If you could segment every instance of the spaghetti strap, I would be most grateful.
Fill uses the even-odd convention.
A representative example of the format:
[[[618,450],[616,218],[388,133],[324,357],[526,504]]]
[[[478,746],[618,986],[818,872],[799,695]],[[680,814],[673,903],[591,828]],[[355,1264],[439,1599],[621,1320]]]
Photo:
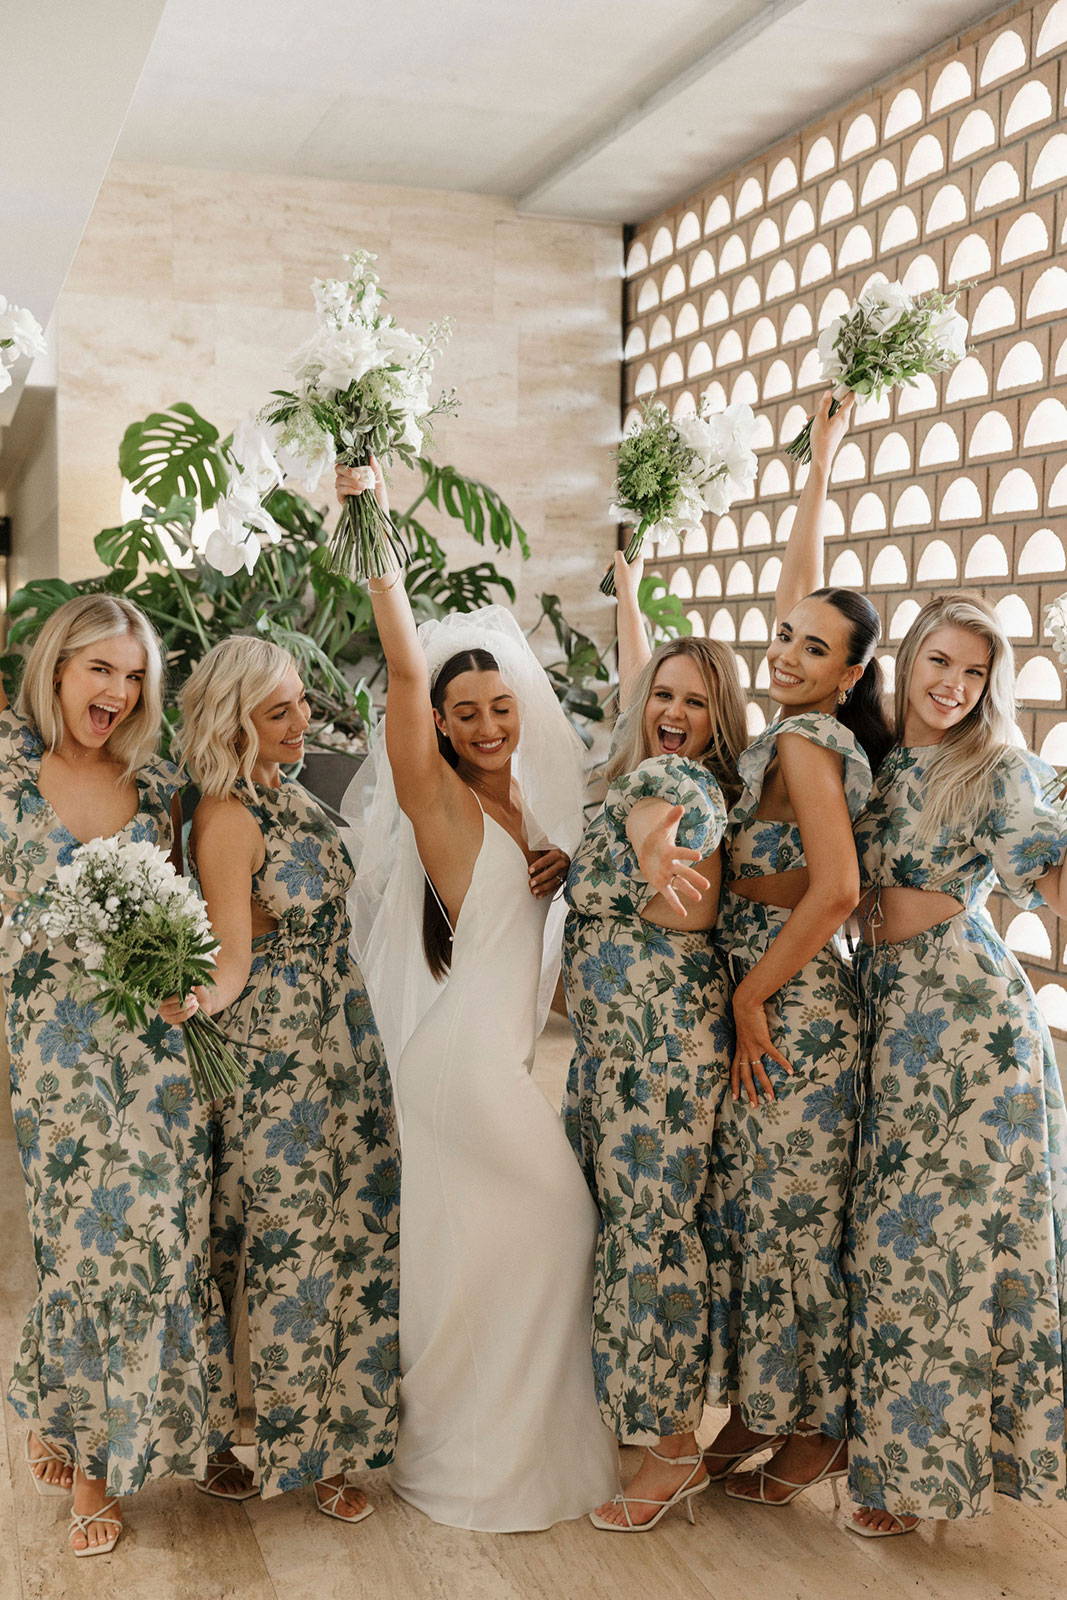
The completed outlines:
[[[453,938],[455,937],[455,930],[452,924],[447,911],[429,874],[423,865],[423,874],[426,882]],[[483,817],[483,839],[484,837],[484,820],[487,814],[475,790],[469,785],[465,785],[476,800]]]

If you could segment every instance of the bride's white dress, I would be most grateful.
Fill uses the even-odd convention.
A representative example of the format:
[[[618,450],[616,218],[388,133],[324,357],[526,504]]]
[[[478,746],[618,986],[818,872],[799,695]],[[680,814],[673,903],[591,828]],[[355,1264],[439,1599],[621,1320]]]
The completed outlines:
[[[618,1491],[617,1449],[595,1403],[590,1344],[595,1207],[557,1116],[530,1077],[547,900],[536,900],[529,891],[526,858],[515,840],[486,813],[482,845],[456,927],[450,977],[403,1050],[395,1081],[402,1135],[400,1251],[400,1429],[391,1482],[399,1494],[439,1523],[488,1532],[536,1530],[587,1512]]]

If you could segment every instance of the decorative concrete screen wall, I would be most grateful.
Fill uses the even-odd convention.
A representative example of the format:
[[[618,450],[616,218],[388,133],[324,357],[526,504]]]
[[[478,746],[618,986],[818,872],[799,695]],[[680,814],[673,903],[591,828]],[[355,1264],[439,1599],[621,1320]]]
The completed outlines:
[[[862,410],[836,460],[826,520],[828,581],[865,590],[882,613],[889,680],[894,651],[925,595],[967,585],[993,599],[1016,648],[1021,728],[1029,745],[1054,762],[1067,765],[1067,729],[1062,678],[1042,634],[1042,608],[1067,587],[1067,113],[1067,0],[1007,8],[670,211],[635,230],[628,249],[624,426],[643,397],[659,397],[680,414],[709,389],[715,405],[747,400],[758,413],[760,470],[754,495],[728,516],[659,546],[651,565],[683,599],[695,629],[734,642],[755,731],[770,713],[763,656],[773,618],[773,595],[802,473],[784,453],[821,391],[814,339],[877,271],[915,291],[959,281],[973,284],[962,305],[971,322],[973,353],[951,372]],[[1062,983],[1063,933],[1050,913],[1021,913],[1001,898],[993,912],[1035,983],[1044,1013],[1058,1032],[1067,1032],[1067,992]]]

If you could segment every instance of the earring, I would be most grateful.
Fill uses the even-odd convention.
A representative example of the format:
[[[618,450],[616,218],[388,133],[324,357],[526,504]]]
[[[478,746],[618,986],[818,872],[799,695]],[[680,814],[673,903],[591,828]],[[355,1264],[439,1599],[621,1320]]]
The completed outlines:
[[[840,692],[837,698],[837,703],[840,707],[844,705],[850,700],[851,690],[845,690]]]

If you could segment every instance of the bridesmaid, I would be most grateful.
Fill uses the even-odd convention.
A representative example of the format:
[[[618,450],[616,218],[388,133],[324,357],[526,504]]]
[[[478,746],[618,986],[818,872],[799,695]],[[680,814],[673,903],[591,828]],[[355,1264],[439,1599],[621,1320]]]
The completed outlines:
[[[707,1153],[732,1041],[725,967],[708,935],[718,907],[726,803],[739,795],[735,764],[746,739],[744,702],[731,649],[706,639],[684,638],[667,643],[639,670],[647,645],[636,599],[643,564],[628,564],[616,558],[622,713],[616,735],[607,799],[586,830],[568,876],[563,978],[576,1041],[564,1117],[600,1214],[594,1281],[593,1361],[602,1416],[622,1442],[655,1439],[627,1490],[592,1515],[595,1527],[625,1532],[650,1528],[673,1506],[708,1487],[695,1436],[705,1401],[710,1303],[706,1232]]]
[[[898,653],[895,715],[898,744],[883,765],[856,835],[867,896],[858,966],[869,1081],[858,1152],[847,1260],[853,1307],[854,1419],[849,1481],[861,1508],[846,1526],[869,1538],[908,1533],[922,1520],[972,1517],[992,1510],[995,1492],[1034,1505],[1049,1505],[1066,1494],[1064,1341],[1067,1336],[1067,1118],[1052,1042],[1028,980],[995,930],[984,904],[997,882],[1020,907],[1067,913],[1067,816],[1046,799],[1053,772],[1015,744],[1012,650],[998,616],[980,596],[961,593],[931,598],[916,618]]]
[[[713,1270],[712,1397],[730,1402],[731,1416],[708,1453],[716,1477],[727,1477],[746,1457],[784,1439],[770,1464],[729,1478],[730,1496],[783,1505],[816,1482],[844,1474],[848,1352],[847,1297],[839,1260],[856,1114],[858,1023],[850,973],[831,941],[860,898],[853,822],[870,793],[871,773],[889,745],[874,654],[880,623],[869,601],[843,590],[790,593],[788,569],[778,593],[779,621],[767,656],[778,717],[748,748],[739,762],[744,792],[727,822],[728,881],[720,910],[718,938],[733,970],[737,1046],[731,1081],[733,1096],[718,1117],[712,1151],[712,1191],[720,1244]],[[795,519],[799,529],[818,524],[833,454],[848,424],[847,406],[831,424],[825,403],[813,429],[813,459]]]
[[[374,1509],[345,1474],[391,1460],[396,1422],[399,1169],[392,1098],[384,1057],[359,973],[350,959],[346,896],[353,874],[336,830],[311,795],[281,769],[302,759],[309,706],[295,663],[285,651],[260,638],[236,636],[214,647],[195,668],[181,694],[183,757],[201,795],[191,825],[190,854],[221,947],[213,986],[163,1010],[175,1022],[201,1006],[247,1047],[248,1077],[240,1092],[221,1107],[213,1245],[232,1322],[246,1295],[260,1486],[264,1497],[312,1484],[322,1513],[354,1524]]]
[[[38,1295],[16,1359],[9,1397],[19,1415],[34,1424],[26,1454],[41,1493],[73,1493],[70,1543],[78,1557],[107,1553],[122,1534],[120,1500],[154,1477],[202,1474],[211,1453],[228,1445],[236,1415],[225,1316],[209,1265],[208,1125],[193,1094],[180,1036],[154,1025],[142,1036],[103,1018],[93,1002],[94,985],[74,949],[18,941],[16,920],[0,941],[15,1127],[25,1178],[38,1275]],[[90,594],[66,602],[44,625],[27,659],[16,710],[0,712],[0,890],[8,911],[23,894],[40,894],[85,841],[110,836],[172,849],[176,769],[153,759],[160,729],[162,664],[159,642],[142,612],[121,598]]]

